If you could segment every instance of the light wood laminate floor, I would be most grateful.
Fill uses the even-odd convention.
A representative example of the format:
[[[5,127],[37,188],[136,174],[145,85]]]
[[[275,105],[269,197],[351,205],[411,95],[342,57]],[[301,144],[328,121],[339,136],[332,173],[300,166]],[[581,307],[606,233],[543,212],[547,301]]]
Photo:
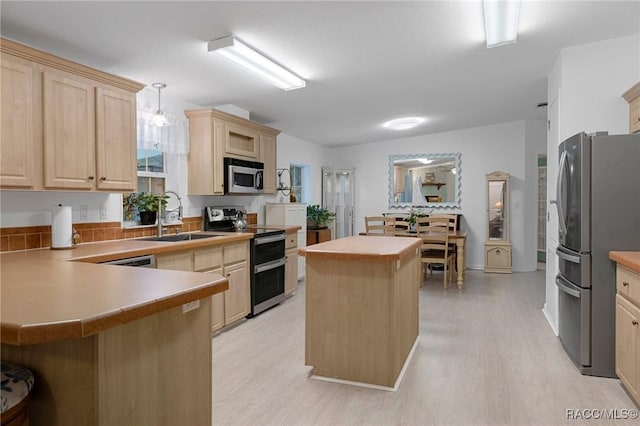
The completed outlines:
[[[544,271],[506,275],[468,271],[462,292],[453,287],[443,292],[441,276],[436,272],[420,290],[420,342],[397,393],[308,379],[310,368],[304,365],[304,285],[300,285],[297,293],[280,305],[214,338],[214,425],[478,425],[639,424],[632,420],[567,420],[567,409],[633,409],[634,405],[616,379],[582,376],[570,360],[542,314],[544,299]]]

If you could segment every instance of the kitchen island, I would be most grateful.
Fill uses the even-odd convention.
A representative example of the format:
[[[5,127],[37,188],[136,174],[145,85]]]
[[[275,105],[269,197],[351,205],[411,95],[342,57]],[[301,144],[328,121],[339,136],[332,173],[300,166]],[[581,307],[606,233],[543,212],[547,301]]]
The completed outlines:
[[[420,271],[419,248],[423,242],[416,238],[365,236],[353,236],[314,245],[299,249],[299,254],[306,257],[305,365],[313,366],[313,377],[322,379],[391,390],[397,389],[404,370],[418,339],[418,294]]]
[[[35,384],[31,394],[31,425],[212,425],[212,389],[211,296],[228,289],[228,280],[217,274],[161,270],[86,263],[94,260],[168,251],[169,247],[201,246],[205,242],[200,242],[173,244],[137,241],[122,241],[88,245],[65,251],[40,250],[0,254],[2,288],[1,311],[1,356],[3,361],[12,361],[28,367],[35,374]],[[230,240],[251,237],[234,235]],[[222,243],[227,237],[209,243]]]

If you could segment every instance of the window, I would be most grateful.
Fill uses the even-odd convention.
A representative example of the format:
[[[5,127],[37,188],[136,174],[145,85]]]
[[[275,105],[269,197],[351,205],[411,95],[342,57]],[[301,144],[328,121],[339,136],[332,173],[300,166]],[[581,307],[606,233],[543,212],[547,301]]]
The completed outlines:
[[[166,169],[166,155],[159,151],[139,148],[137,151],[137,183],[138,193],[144,193],[148,192],[158,194],[165,193]],[[123,194],[123,218],[128,226],[134,226],[139,223],[139,215],[135,207],[131,202],[131,195]]]
[[[298,202],[307,203],[310,201],[310,165],[291,163],[289,168],[291,175],[291,191],[296,193]]]
[[[159,194],[165,192],[166,168],[166,158],[165,154],[159,151],[144,149],[137,149],[138,192],[149,192]]]

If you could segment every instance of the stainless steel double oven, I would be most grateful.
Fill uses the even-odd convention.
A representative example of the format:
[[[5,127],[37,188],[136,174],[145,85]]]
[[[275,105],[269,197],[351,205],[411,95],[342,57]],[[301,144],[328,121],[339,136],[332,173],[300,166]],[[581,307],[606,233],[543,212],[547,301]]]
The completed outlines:
[[[285,265],[286,261],[285,254],[285,236],[283,230],[265,229],[257,229],[251,232],[254,232],[254,237],[251,244],[251,259],[253,274],[251,289],[251,317],[281,302],[284,298]]]
[[[252,232],[254,236],[250,244],[250,275],[251,311],[248,317],[252,317],[284,300],[285,248],[285,235],[282,229],[250,227],[241,232]],[[245,213],[244,208],[237,206],[222,207],[213,206],[204,208],[203,217],[203,231],[219,231],[230,232],[235,231],[234,222],[238,211]]]

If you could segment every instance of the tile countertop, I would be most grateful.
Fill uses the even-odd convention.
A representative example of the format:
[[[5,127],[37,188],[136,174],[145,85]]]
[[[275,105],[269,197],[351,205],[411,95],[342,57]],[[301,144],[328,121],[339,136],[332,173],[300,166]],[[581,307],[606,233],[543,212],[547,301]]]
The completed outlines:
[[[112,265],[94,264],[106,261],[151,254],[159,254],[250,240],[252,233],[216,233],[220,237],[179,242],[165,242],[143,241],[134,239],[82,244],[70,250],[40,249],[0,254],[0,277],[2,285],[2,295],[0,303],[0,341],[4,344],[23,345],[65,340],[86,337],[115,326],[129,322],[224,291],[228,288],[228,280],[217,274],[161,270],[146,268],[130,268]]]
[[[640,251],[609,251],[609,258],[612,260],[637,272],[640,272]]]

